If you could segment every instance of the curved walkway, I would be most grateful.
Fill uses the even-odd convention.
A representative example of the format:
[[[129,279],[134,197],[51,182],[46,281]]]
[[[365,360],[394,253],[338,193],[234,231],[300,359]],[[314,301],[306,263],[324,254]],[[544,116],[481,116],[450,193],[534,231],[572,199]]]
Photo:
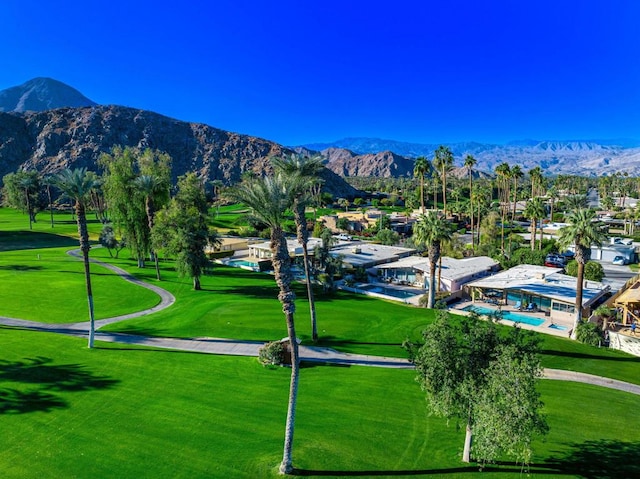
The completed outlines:
[[[96,332],[96,340],[118,343],[211,354],[257,357],[260,347],[265,343],[254,341],[243,341],[219,338],[191,338],[185,339],[152,337],[118,333]],[[305,361],[345,365],[354,365],[403,369],[412,369],[413,365],[407,359],[354,354],[341,352],[328,348],[309,346],[300,346],[300,359]],[[92,263],[98,264],[118,274],[125,280],[156,292],[161,298],[160,303],[154,307],[142,311],[96,321],[96,329],[105,325],[153,313],[171,306],[175,301],[175,297],[164,289],[141,281],[120,268],[97,260],[91,260]],[[640,395],[640,385],[633,384],[589,374],[564,370],[544,369],[544,378],[550,380],[573,381],[605,387]],[[48,324],[0,316],[0,324],[28,329],[78,336],[85,336],[87,332],[87,323]],[[80,258],[79,250],[72,250],[67,253]]]

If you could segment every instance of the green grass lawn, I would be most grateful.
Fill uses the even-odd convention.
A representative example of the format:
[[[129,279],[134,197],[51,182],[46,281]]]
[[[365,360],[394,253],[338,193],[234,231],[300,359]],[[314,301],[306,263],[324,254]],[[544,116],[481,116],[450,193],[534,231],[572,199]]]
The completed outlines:
[[[98,349],[88,350],[83,339],[0,327],[0,406],[1,468],[3,478],[113,477],[256,478],[275,477],[275,469],[281,458],[290,370],[262,368],[255,359],[215,356],[127,347],[98,343]],[[312,477],[377,477],[520,478],[520,468],[507,463],[481,473],[459,461],[463,440],[463,430],[427,414],[424,398],[411,371],[375,368],[311,366],[302,368],[293,457],[300,474]],[[628,414],[637,407],[637,396],[578,384],[542,381],[540,387],[551,432],[545,442],[536,442],[531,477],[632,477],[638,470],[636,458],[640,448],[640,430],[636,416]],[[598,461],[599,475],[577,474]],[[600,455],[583,460],[596,447]]]

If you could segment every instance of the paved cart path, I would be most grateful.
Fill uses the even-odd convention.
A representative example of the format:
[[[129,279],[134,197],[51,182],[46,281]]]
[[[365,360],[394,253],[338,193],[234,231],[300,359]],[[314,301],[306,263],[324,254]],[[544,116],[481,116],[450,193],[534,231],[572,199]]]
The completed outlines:
[[[109,333],[97,331],[95,338],[100,341],[211,354],[257,357],[259,349],[265,343],[254,341],[245,341],[221,338],[166,338],[117,333]],[[341,352],[328,348],[300,345],[300,360],[315,362],[345,365],[353,365],[402,369],[412,369],[413,365],[407,359],[354,354]],[[175,302],[175,297],[168,291],[140,280],[118,267],[96,260],[91,261],[116,273],[125,280],[156,292],[161,298],[160,303],[152,308],[133,313],[95,321],[96,329],[108,324],[146,315],[168,308]],[[544,379],[580,382],[619,390],[640,395],[640,385],[579,372],[553,369],[544,369]],[[25,329],[51,332],[82,337],[88,334],[88,322],[60,324],[43,323],[0,316],[0,324]],[[80,258],[79,250],[72,250],[69,254]]]

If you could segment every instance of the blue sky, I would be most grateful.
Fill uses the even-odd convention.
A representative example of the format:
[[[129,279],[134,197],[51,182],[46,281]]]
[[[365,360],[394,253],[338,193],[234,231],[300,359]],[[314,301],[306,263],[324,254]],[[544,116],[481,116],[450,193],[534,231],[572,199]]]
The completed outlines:
[[[0,59],[0,90],[39,76],[51,77],[71,85],[98,103],[123,105],[155,111],[182,120],[201,122],[224,129],[254,135],[289,145],[336,140],[344,137],[363,136],[429,143],[464,141],[501,142],[520,139],[589,139],[640,138],[640,37],[637,33],[640,5],[636,0],[586,1],[544,0],[350,1],[273,1],[223,0],[168,2],[126,1],[67,1],[3,0],[0,4]]]

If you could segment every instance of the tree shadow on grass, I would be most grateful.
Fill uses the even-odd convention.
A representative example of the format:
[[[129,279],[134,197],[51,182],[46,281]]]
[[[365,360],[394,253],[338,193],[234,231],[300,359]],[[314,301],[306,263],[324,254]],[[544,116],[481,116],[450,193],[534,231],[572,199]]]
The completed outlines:
[[[13,265],[0,265],[0,270],[7,271],[39,271],[45,269],[41,266],[30,266],[22,264],[15,264]]]
[[[0,413],[12,413],[16,414],[37,411],[47,412],[53,409],[67,407],[67,401],[51,393],[54,392],[76,392],[103,389],[107,389],[116,385],[120,381],[104,376],[97,376],[87,370],[85,366],[77,364],[66,364],[62,365],[54,364],[51,359],[42,357],[28,358],[22,361],[0,361],[0,382],[4,383],[25,384],[31,386],[39,386],[39,389],[23,390],[5,386],[0,389]]]
[[[638,459],[640,455],[640,442],[627,442],[616,440],[597,440],[571,444],[571,448],[565,456],[550,459],[549,463],[561,471],[581,476],[586,479],[602,479],[635,478],[640,477],[640,463]]]
[[[584,353],[563,351],[559,350],[551,349],[541,349],[540,354],[544,355],[562,357],[568,357],[580,359],[592,359],[609,361],[622,362],[633,362],[640,363],[640,357],[631,356],[625,357],[621,356],[619,357],[611,355],[601,355]]]
[[[72,246],[78,246],[78,240],[53,233],[47,233],[28,231],[0,231],[0,251],[6,251],[32,249],[61,247]]]
[[[555,477],[568,476],[573,477],[577,476],[586,479],[606,479],[635,478],[640,477],[640,463],[637,459],[640,455],[640,443],[615,440],[598,440],[581,443],[570,444],[570,449],[562,456],[548,458],[546,462],[531,464],[523,470],[521,466],[510,462],[500,461],[494,464],[489,464],[480,469],[479,465],[472,465],[448,468],[405,470],[322,470],[296,469],[293,474],[299,476],[335,476],[358,477],[400,476],[419,476],[436,475],[441,476],[454,475],[466,473],[475,474],[480,470],[486,473],[517,473],[529,475],[551,475]]]

